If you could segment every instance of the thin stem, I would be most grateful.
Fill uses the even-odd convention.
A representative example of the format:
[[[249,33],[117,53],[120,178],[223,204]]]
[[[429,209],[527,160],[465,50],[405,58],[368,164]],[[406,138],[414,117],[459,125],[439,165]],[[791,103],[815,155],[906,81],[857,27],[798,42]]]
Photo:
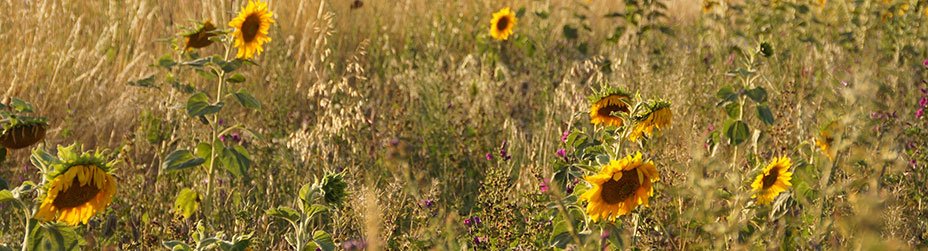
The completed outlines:
[[[24,236],[22,244],[22,251],[27,251],[28,249],[29,244],[31,235],[32,221],[30,216],[31,214],[29,210],[24,206],[23,205],[23,210],[24,216],[26,223],[25,222]]]
[[[208,141],[210,145],[213,145],[210,155],[208,170],[208,181],[206,195],[205,199],[208,203],[204,207],[205,210],[211,207],[212,189],[214,181],[214,171],[216,155],[216,148],[213,144],[218,135],[219,131],[218,125],[219,117],[218,113],[214,113],[213,120],[210,126],[211,130],[211,137]],[[214,103],[219,103],[222,98],[223,88],[225,81],[225,75],[226,73],[220,66],[219,71],[219,80],[217,88],[216,99]],[[223,61],[228,61],[229,55],[232,47],[227,43]]]

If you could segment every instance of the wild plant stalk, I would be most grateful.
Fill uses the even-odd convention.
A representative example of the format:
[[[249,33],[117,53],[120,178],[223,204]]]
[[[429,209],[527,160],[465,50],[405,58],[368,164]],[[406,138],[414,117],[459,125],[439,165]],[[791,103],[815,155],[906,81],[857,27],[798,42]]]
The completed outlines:
[[[204,206],[204,212],[208,214],[210,211],[212,204],[212,191],[214,180],[214,170],[216,157],[216,149],[212,149],[210,152],[209,164],[207,170],[208,182],[206,192],[206,197],[207,202]],[[217,71],[219,76],[214,104],[218,104],[222,100],[223,88],[226,80],[225,76],[227,72],[221,67],[217,67]],[[208,142],[212,142],[219,137],[219,130],[221,125],[218,123],[219,119],[219,113],[213,113],[213,120],[210,126],[211,130],[211,136],[208,140]],[[233,39],[224,40],[225,52],[223,58],[224,61],[228,61],[232,46]]]

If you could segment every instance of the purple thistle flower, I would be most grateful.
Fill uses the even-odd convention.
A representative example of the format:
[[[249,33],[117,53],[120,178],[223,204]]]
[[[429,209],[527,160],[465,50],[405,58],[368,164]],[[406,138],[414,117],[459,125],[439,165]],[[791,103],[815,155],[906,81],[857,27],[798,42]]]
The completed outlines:
[[[556,153],[557,155],[558,156],[562,158],[566,158],[566,150],[562,148],[561,148],[559,149],[558,149]]]
[[[224,121],[223,119],[219,119],[218,122],[218,124],[220,127],[224,125]]]
[[[477,224],[481,224],[482,222],[479,216],[476,216],[472,217],[472,218],[475,225]]]
[[[226,136],[224,135],[220,135],[219,138],[221,142],[225,143],[226,139]]]
[[[499,153],[502,159],[506,161],[510,160],[511,158],[511,157],[508,153],[508,141],[506,141],[504,140],[499,150]]]

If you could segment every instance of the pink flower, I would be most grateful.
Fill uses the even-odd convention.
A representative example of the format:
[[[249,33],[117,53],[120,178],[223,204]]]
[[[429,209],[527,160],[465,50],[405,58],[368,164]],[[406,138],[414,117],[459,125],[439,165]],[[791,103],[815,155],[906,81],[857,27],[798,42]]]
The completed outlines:
[[[928,96],[924,97],[922,97],[919,102],[919,106],[921,107],[925,107],[928,106]]]
[[[549,185],[548,184],[550,181],[550,179],[546,178],[544,179],[542,179],[542,181],[540,185],[540,191],[543,193],[547,193],[550,189]]]
[[[570,131],[565,131],[562,133],[561,140],[562,142],[566,143],[566,142],[568,138],[570,133],[568,132]]]
[[[490,153],[486,153],[485,157],[487,161],[488,160],[489,161],[493,159],[493,155]]]
[[[927,58],[924,62],[923,60],[923,66],[928,67],[928,60]]]
[[[556,153],[558,157],[565,158],[566,156],[566,150],[562,148],[558,149]]]
[[[915,115],[916,119],[919,119],[923,117],[924,115],[924,108],[921,108],[917,110]]]

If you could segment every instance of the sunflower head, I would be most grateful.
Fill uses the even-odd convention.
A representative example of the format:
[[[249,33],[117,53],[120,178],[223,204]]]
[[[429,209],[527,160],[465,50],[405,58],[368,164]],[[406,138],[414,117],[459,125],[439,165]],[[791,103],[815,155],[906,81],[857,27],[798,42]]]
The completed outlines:
[[[493,38],[501,41],[506,40],[513,34],[514,25],[515,27],[517,20],[515,13],[511,11],[510,7],[506,7],[493,14],[491,21],[490,28],[490,33]]]
[[[230,21],[228,25],[235,29],[234,34],[234,46],[238,49],[237,58],[250,59],[263,52],[263,45],[271,41],[271,39],[268,34],[271,25],[276,22],[271,11],[268,8],[267,4],[261,1],[250,0],[246,6],[240,12],[237,17]]]
[[[34,164],[42,169],[44,173],[44,192],[39,209],[36,213],[35,218],[44,221],[58,221],[70,225],[76,225],[80,223],[87,223],[92,216],[102,211],[109,205],[116,191],[116,178],[111,174],[112,167],[117,161],[106,161],[103,151],[81,152],[75,144],[67,147],[59,146],[57,156],[52,156],[40,148],[33,152],[32,160]]]
[[[185,38],[184,49],[189,50],[203,48],[209,46],[214,42],[211,38],[218,35],[216,28],[208,19],[193,29],[181,34]]]
[[[651,137],[656,129],[660,130],[669,126],[672,120],[672,113],[669,102],[661,100],[653,100],[637,105],[636,112],[632,117],[636,123],[629,136],[629,141],[637,141],[644,137]]]
[[[590,113],[591,123],[596,125],[613,126],[618,127],[622,126],[624,121],[623,116],[628,114],[629,110],[629,103],[630,95],[622,89],[616,88],[609,88],[602,92],[593,95],[588,98],[590,102]]]
[[[12,116],[2,120],[2,128],[0,128],[0,145],[7,148],[14,149],[21,149],[37,143],[43,139],[46,133],[48,127],[47,120],[43,117],[19,116]]]
[[[789,170],[792,161],[787,157],[782,157],[774,158],[756,177],[751,186],[753,195],[752,198],[757,198],[757,203],[763,205],[771,203],[780,193],[787,190],[792,184],[790,183],[792,174]]]
[[[618,217],[629,213],[638,205],[648,205],[648,200],[653,194],[653,183],[659,181],[659,175],[653,161],[643,161],[640,152],[618,160],[613,160],[603,166],[599,172],[583,178],[593,187],[580,195],[580,201],[587,201],[586,213],[594,221],[604,220],[613,221]]]

